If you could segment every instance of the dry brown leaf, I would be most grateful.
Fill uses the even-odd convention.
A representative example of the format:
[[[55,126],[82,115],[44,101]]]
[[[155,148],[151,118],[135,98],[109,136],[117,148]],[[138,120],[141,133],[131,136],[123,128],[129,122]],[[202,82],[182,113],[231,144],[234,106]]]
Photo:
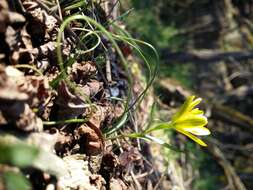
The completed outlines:
[[[89,79],[89,78],[97,73],[97,71],[95,63],[90,61],[86,61],[88,62],[76,63],[75,62],[72,66],[71,71],[71,79],[77,83],[78,84],[85,84]]]
[[[121,179],[117,178],[113,178],[111,179],[110,180],[110,189],[113,190],[127,190],[130,188],[128,187],[127,186]]]
[[[2,0],[0,3],[0,33],[4,33],[5,32],[7,27],[7,23],[9,22],[8,5],[6,1],[7,0]]]
[[[79,127],[77,131],[79,137],[79,142],[81,151],[88,155],[96,155],[101,154],[104,150],[104,139],[102,134],[99,128],[91,123],[88,122],[87,124],[84,124]]]
[[[43,127],[41,119],[37,117],[35,113],[32,111],[27,103],[30,96],[16,83],[19,81],[25,81],[25,78],[21,72],[16,69],[12,67],[5,67],[0,65],[0,103],[0,108],[4,117],[7,122],[11,123],[15,123],[17,127],[25,131],[41,131]]]
[[[58,115],[59,119],[67,119],[74,118],[80,115],[86,111],[84,110],[88,107],[90,107],[82,98],[76,95],[71,92],[70,91],[68,87],[64,81],[62,81],[59,86],[57,92],[58,92],[58,96],[56,102],[59,105],[60,109]]]
[[[120,154],[119,159],[120,165],[124,167],[125,170],[129,169],[128,168],[132,163],[138,161],[136,162],[140,162],[142,161],[142,157],[140,153],[137,148],[133,147],[129,147],[131,148],[129,150],[125,150],[124,152]]]
[[[40,42],[36,40],[40,40],[42,41],[46,40],[43,38],[48,37],[46,38],[54,37],[54,39],[50,39],[55,41],[55,37],[57,33],[56,27],[57,25],[57,19],[53,16],[49,14],[36,2],[29,0],[24,0],[23,3],[23,5],[28,14],[31,18],[30,17],[30,22],[28,27],[29,32],[31,35],[31,36],[39,38],[39,39],[33,39],[38,42]]]
[[[105,181],[102,177],[101,175],[91,175],[90,178],[90,183],[94,186],[95,186],[97,190],[103,190],[107,189],[105,187],[106,182]]]
[[[88,81],[85,85],[78,85],[77,90],[78,88],[78,92],[79,91],[87,97],[91,97],[95,96],[98,92],[102,90],[102,83],[96,80],[92,80]]]

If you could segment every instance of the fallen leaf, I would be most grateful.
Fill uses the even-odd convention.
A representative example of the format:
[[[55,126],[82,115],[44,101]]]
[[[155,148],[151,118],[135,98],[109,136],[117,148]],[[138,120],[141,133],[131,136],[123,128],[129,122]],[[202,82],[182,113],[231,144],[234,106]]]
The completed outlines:
[[[84,113],[86,108],[90,107],[83,99],[76,95],[71,92],[70,91],[68,87],[64,81],[61,81],[57,91],[58,92],[58,96],[56,100],[56,103],[59,105],[60,109],[58,114],[59,119],[67,119],[74,118]]]
[[[102,153],[104,149],[104,139],[102,134],[99,128],[91,123],[87,123],[80,126],[77,130],[78,135],[79,137],[80,151],[88,155],[97,155]]]

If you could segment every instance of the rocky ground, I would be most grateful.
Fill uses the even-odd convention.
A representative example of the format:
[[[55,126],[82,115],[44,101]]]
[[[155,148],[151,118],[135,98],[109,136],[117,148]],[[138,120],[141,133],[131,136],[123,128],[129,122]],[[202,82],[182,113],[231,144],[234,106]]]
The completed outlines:
[[[0,189],[118,189],[140,189],[145,186],[151,189],[157,185],[160,175],[151,163],[151,156],[148,144],[134,140],[124,139],[107,140],[106,134],[116,127],[121,127],[123,123],[125,131],[134,131],[146,121],[149,108],[152,104],[152,97],[144,98],[145,103],[140,104],[136,113],[133,103],[145,87],[144,77],[133,55],[130,47],[122,43],[118,43],[119,50],[128,62],[128,69],[124,68],[119,56],[115,51],[114,44],[105,33],[94,32],[99,27],[86,20],[75,19],[67,25],[64,31],[59,27],[63,24],[63,18],[67,18],[76,14],[87,16],[106,28],[110,33],[114,31],[109,25],[109,18],[113,18],[112,5],[108,5],[91,1],[84,1],[78,4],[70,1],[46,1],[16,0],[12,1],[2,0],[0,4],[0,127],[1,134],[0,141],[1,154],[0,159]],[[133,78],[133,83],[129,83],[129,77]],[[128,119],[124,116],[129,112]]]

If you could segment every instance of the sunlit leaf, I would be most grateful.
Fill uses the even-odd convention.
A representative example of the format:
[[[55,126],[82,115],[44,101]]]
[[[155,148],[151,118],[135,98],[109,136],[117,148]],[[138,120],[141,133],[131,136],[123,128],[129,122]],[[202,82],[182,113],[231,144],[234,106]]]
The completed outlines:
[[[171,149],[169,150],[173,150],[177,152],[182,152],[180,149],[172,145],[167,143],[161,139],[157,138],[153,136],[148,135],[144,135],[146,136],[142,137],[152,141],[153,142],[157,143],[161,145],[166,148]]]
[[[39,152],[40,151],[36,148],[22,143],[16,144],[11,144],[1,143],[1,140],[0,143],[0,153],[1,151],[0,158],[0,163],[10,164],[13,165],[21,167],[26,167],[31,165],[35,159]]]
[[[6,190],[32,190],[30,182],[20,173],[9,172],[5,172],[2,176],[4,184]]]

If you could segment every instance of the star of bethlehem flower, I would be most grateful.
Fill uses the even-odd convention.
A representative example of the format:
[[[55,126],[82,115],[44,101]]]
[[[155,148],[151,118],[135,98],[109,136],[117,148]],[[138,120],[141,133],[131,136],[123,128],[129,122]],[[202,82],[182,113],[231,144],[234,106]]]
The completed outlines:
[[[170,126],[179,132],[190,138],[197,143],[203,146],[207,146],[207,144],[197,137],[195,136],[203,136],[211,134],[208,128],[204,127],[208,122],[207,119],[203,114],[205,113],[197,108],[194,108],[200,103],[202,99],[200,98],[195,99],[195,96],[190,96],[181,107],[179,111],[173,116],[171,122],[170,121]]]
[[[203,136],[211,134],[208,128],[204,127],[208,122],[207,119],[204,115],[204,112],[198,108],[195,108],[201,101],[203,99],[199,98],[195,99],[195,96],[190,96],[176,113],[169,122],[156,122],[141,133],[132,133],[127,135],[128,137],[135,138],[141,138],[155,142],[169,148],[173,149],[174,147],[160,139],[157,138],[149,135],[151,132],[160,130],[169,129],[174,129],[179,132],[190,138],[197,143],[202,146],[207,146],[207,144],[197,137],[195,136]]]

